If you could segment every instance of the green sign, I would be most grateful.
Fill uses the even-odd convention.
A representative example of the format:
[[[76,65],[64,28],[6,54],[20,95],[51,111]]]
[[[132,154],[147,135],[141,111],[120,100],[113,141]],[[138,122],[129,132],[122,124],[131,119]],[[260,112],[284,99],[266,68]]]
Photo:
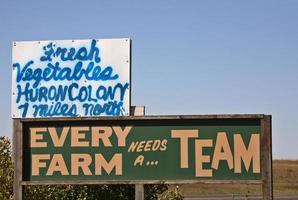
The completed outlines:
[[[179,119],[174,117],[164,118],[145,117],[133,118],[125,117],[117,119],[61,121],[28,121],[23,124],[23,181],[75,181],[79,180],[110,181],[144,181],[157,180],[161,181],[198,180],[261,180],[261,120],[257,118],[200,119],[193,118]]]

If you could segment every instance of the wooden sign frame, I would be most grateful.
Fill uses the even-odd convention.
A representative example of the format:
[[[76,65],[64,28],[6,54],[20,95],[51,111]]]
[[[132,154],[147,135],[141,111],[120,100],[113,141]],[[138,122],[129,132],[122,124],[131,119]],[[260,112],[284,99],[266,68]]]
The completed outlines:
[[[163,182],[149,181],[93,181],[88,180],[82,181],[23,181],[23,127],[25,122],[52,121],[58,121],[97,120],[150,120],[185,119],[259,119],[261,123],[261,156],[262,180],[208,180],[180,181],[177,183],[241,183],[262,184],[263,200],[273,200],[273,190],[272,167],[272,138],[271,133],[272,129],[271,120],[271,115],[265,115],[259,114],[261,115],[189,115],[167,116],[140,116],[118,117],[106,117],[90,118],[86,117],[82,118],[64,118],[42,119],[13,119],[13,148],[14,170],[14,198],[17,200],[22,200],[23,194],[23,186],[30,185],[39,185],[62,184],[154,184],[161,183],[174,184],[178,181],[167,181]]]

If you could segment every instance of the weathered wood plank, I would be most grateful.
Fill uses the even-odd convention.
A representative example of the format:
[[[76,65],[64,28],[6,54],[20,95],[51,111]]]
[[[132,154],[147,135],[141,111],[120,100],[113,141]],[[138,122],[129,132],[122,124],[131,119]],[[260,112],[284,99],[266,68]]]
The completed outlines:
[[[265,115],[263,119],[261,119],[261,132],[262,130],[261,136],[261,140],[262,156],[261,154],[262,162],[262,181],[263,199],[266,200],[273,200],[273,186],[272,165],[272,142],[271,129],[272,131],[271,124],[271,116],[269,115]]]
[[[227,114],[225,115],[157,115],[137,116],[122,116],[102,117],[85,117],[65,118],[37,118],[39,119],[33,118],[25,118],[21,119],[21,122],[42,121],[68,121],[95,120],[139,120],[166,119],[263,119],[265,115],[261,114]]]
[[[13,151],[14,171],[14,199],[17,200],[22,200],[23,191],[23,187],[21,183],[22,181],[22,151],[23,147],[22,142],[22,124],[20,120],[21,119],[13,119]]]
[[[206,183],[211,184],[209,183],[224,184],[262,184],[262,180],[185,180],[170,180],[165,181],[161,180],[136,180],[138,181],[124,180],[119,181],[117,180],[73,180],[65,181],[67,180],[59,181],[25,181],[21,182],[21,185],[53,185],[74,184],[88,185],[97,184],[189,184],[202,183]]]

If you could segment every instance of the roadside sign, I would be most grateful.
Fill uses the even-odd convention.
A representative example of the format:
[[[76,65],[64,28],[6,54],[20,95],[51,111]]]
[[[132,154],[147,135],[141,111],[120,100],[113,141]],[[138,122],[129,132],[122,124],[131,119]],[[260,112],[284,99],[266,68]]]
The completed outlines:
[[[33,119],[14,119],[14,138],[15,188],[17,199],[21,199],[22,193],[19,188],[25,185],[73,184],[127,184],[182,183],[242,183],[263,184],[263,199],[272,199],[272,159],[271,136],[271,116],[267,115],[200,115],[190,116],[181,115],[177,116],[140,116],[118,117],[83,118]]]
[[[262,149],[262,118],[219,118],[205,118],[201,116],[175,116],[161,117],[140,116],[135,117],[60,120],[26,120],[22,122],[23,148],[22,153],[23,181],[34,182],[50,181],[54,182],[69,181],[75,184],[77,180],[84,181],[94,181],[143,182],[178,182],[208,180],[228,180],[233,181],[242,180],[261,181],[263,167],[261,163]]]
[[[122,39],[84,40],[61,40],[35,41],[13,42],[13,49],[12,86],[12,118],[43,118],[66,117],[116,116],[128,116],[130,107],[130,55],[131,41],[127,38]]]

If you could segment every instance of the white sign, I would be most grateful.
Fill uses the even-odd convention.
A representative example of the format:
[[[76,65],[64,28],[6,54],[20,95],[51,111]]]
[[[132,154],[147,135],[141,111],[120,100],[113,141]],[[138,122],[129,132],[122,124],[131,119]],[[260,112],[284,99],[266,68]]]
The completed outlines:
[[[106,39],[102,40],[66,40],[44,41],[36,41],[14,42],[13,47],[12,93],[12,118],[47,118],[51,117],[102,116],[125,116],[129,115],[130,101],[130,39]]]

